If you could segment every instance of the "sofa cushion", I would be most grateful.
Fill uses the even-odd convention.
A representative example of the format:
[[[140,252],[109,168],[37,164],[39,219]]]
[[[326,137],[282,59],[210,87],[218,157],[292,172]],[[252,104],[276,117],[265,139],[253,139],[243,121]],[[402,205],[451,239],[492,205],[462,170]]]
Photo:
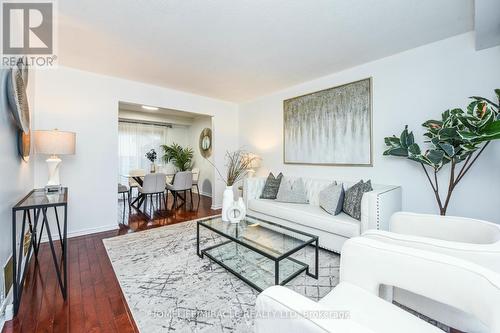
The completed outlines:
[[[343,184],[333,184],[322,190],[319,194],[319,203],[320,207],[324,209],[327,212],[332,215],[336,215],[340,214],[342,210],[345,193],[344,191]]]
[[[308,203],[308,200],[304,184],[302,178],[295,179],[291,179],[287,177],[283,177],[280,184],[278,192],[276,197],[276,201],[294,203],[301,203],[303,204]]]
[[[282,173],[281,173],[276,177],[271,173],[270,173],[267,178],[261,195],[260,196],[261,199],[276,199],[280,184],[283,177]]]
[[[393,333],[406,332],[442,332],[440,329],[430,324],[384,300],[379,298],[359,287],[347,282],[342,282],[318,302],[333,311],[349,311],[350,319],[377,332]]]
[[[362,179],[361,181],[349,188],[345,193],[344,201],[343,206],[343,211],[357,220],[361,220],[361,205],[363,194],[366,192],[372,191],[371,181],[364,183]]]
[[[277,218],[287,220],[304,226],[321,230],[326,232],[333,233],[345,237],[354,237],[360,235],[360,222],[356,220],[344,213],[334,216],[329,214],[318,206],[307,204],[300,204],[277,202],[273,200],[257,199],[253,199],[248,201],[248,209]]]

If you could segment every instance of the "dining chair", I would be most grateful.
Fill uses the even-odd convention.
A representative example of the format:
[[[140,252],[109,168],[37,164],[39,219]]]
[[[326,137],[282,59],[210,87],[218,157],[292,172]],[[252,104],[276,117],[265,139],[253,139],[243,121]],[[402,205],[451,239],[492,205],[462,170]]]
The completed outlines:
[[[123,211],[122,224],[124,224],[125,218],[126,206],[126,202],[128,203],[129,211],[129,215],[130,213],[130,195],[129,188],[125,185],[119,183],[118,186],[118,194],[121,194],[123,199]]]
[[[191,192],[190,193],[191,199],[191,205],[193,205],[192,195],[193,179],[193,175],[191,171],[185,171],[181,172],[176,173],[172,184],[166,184],[166,189],[172,193],[174,199],[173,208],[177,207],[177,199],[180,198],[186,203],[187,197],[187,191]],[[179,194],[179,192],[184,192],[184,199]]]
[[[198,201],[200,201],[200,193],[198,183],[200,173],[200,169],[198,168],[194,168],[192,169],[193,179],[193,187],[196,187],[198,197]]]
[[[165,187],[166,175],[162,173],[151,173],[145,175],[143,185],[138,187],[139,193],[143,196],[140,201],[138,206],[140,207],[144,201],[144,212],[148,211],[147,210],[147,203],[149,197],[151,215],[150,216],[153,220],[154,209],[153,196],[155,196],[157,202],[161,208],[161,199],[166,203],[165,191]]]
[[[130,193],[129,191],[129,196],[131,197],[133,189],[133,188],[137,188],[141,185],[132,177],[137,176],[144,176],[146,173],[147,172],[143,169],[133,169],[129,171],[129,178],[128,178]]]

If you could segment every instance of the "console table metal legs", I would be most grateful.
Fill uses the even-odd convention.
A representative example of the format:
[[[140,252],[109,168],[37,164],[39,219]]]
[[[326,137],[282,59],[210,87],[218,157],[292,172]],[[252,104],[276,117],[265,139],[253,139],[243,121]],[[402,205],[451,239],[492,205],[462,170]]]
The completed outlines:
[[[25,276],[28,269],[32,253],[34,253],[35,261],[35,265],[38,265],[38,254],[42,235],[45,228],[48,241],[61,293],[65,300],[67,296],[67,204],[62,204],[57,206],[43,207],[14,207],[12,214],[12,233],[13,255],[13,281],[14,313],[16,315],[19,309],[20,302],[22,295]],[[48,211],[53,209],[59,240],[61,247],[61,258],[59,259],[54,246],[54,241],[48,217]],[[16,213],[22,211],[23,218],[21,227],[19,231],[21,236],[19,247],[16,246],[17,235],[18,237]],[[26,232],[26,225],[30,234],[30,241],[26,253],[26,258],[23,265],[24,236]],[[63,224],[62,229],[59,216],[58,207],[62,207],[64,212]]]

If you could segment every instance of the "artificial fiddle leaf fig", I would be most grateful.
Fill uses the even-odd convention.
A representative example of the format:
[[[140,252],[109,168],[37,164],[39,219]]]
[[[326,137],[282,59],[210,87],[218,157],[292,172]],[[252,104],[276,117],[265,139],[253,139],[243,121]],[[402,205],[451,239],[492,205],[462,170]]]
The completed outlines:
[[[480,131],[480,137],[475,141],[480,142],[489,141],[493,140],[500,139],[500,120],[496,120],[498,121],[491,122]]]
[[[495,93],[498,100],[498,104],[486,98],[476,96],[470,97],[472,101],[468,105],[466,111],[456,108],[444,111],[441,115],[441,120],[427,120],[422,125],[426,130],[424,136],[430,140],[426,141],[430,148],[423,153],[419,145],[415,143],[413,133],[409,131],[406,125],[399,137],[394,136],[385,138],[385,143],[388,148],[383,154],[401,157],[405,157],[422,165],[435,195],[441,214],[445,215],[452,193],[456,186],[470,169],[480,155],[492,140],[500,139],[500,89],[495,89]],[[442,201],[440,196],[437,175],[433,183],[428,172],[429,167],[435,174],[449,163],[450,167],[450,181],[446,198]],[[457,165],[462,163],[462,167],[455,173]]]
[[[455,155],[455,151],[454,147],[450,144],[446,143],[438,143],[439,146],[444,152],[448,157],[452,157]]]
[[[408,155],[408,150],[402,147],[394,147],[389,149],[384,152],[384,155],[390,155],[394,156],[407,157]]]
[[[386,137],[384,140],[386,145],[388,146],[395,147],[400,145],[400,139],[394,136],[392,137]]]
[[[407,127],[406,127],[401,134],[400,139],[400,141],[401,147],[407,149],[408,147],[408,132]]]
[[[427,152],[425,156],[435,165],[439,167],[439,166],[442,162],[444,156],[444,152],[442,150],[438,150],[432,149]]]
[[[497,108],[498,110],[499,106],[499,105],[493,102],[486,98],[482,97],[474,96],[469,97],[477,101],[482,102],[486,102],[483,104],[489,104]],[[497,97],[498,99],[498,95],[497,90],[499,89],[495,89],[495,92],[497,93]]]
[[[408,152],[413,155],[417,155],[421,154],[421,150],[417,143],[412,143],[408,148]]]

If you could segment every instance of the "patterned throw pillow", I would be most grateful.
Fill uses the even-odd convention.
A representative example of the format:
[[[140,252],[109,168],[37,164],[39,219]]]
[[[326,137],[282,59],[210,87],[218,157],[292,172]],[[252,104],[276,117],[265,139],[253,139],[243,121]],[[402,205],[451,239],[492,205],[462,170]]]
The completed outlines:
[[[363,194],[366,192],[372,191],[371,181],[364,183],[361,179],[361,181],[357,183],[345,191],[345,196],[343,206],[343,211],[347,214],[356,219],[359,220],[361,219],[361,205]]]
[[[300,203],[304,204],[308,203],[308,199],[303,180],[300,178],[294,180],[284,177],[281,181],[281,183],[277,194],[276,201],[291,203]]]
[[[276,199],[277,194],[280,186],[281,181],[283,177],[282,173],[281,173],[276,177],[271,173],[270,172],[267,179],[260,197],[262,199]]]
[[[343,186],[343,184],[338,184],[335,182],[321,191],[319,193],[319,205],[327,212],[332,215],[338,215],[342,210],[344,201],[345,193]]]

